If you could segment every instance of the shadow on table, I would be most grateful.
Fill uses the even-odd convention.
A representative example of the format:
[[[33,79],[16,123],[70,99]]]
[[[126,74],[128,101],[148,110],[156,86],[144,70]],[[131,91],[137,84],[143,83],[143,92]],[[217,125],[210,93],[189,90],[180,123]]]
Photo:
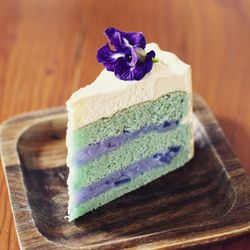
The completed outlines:
[[[249,177],[250,175],[250,159],[249,155],[250,143],[250,130],[249,132],[238,122],[234,120],[229,119],[225,117],[217,117],[217,119],[227,138],[235,154],[240,160],[242,164],[242,166],[246,171],[248,175]]]

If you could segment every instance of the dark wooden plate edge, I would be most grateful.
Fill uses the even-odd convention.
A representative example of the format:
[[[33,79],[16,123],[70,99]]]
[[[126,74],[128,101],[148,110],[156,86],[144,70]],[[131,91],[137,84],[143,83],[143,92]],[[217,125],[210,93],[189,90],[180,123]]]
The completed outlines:
[[[195,113],[205,130],[211,143],[214,147],[220,157],[233,184],[236,194],[236,199],[231,209],[223,216],[218,220],[209,222],[208,224],[190,228],[186,227],[174,231],[180,231],[187,233],[187,237],[171,241],[164,241],[164,236],[168,231],[162,231],[155,234],[145,235],[129,239],[131,244],[127,244],[127,239],[117,242],[107,242],[107,244],[102,244],[102,247],[117,247],[118,243],[120,247],[139,246],[153,249],[168,248],[182,248],[205,244],[234,237],[250,231],[250,180],[246,175],[238,160],[233,153],[225,136],[218,123],[202,98],[196,94],[194,95],[195,103]],[[12,206],[19,244],[23,249],[30,248],[43,247],[57,249],[68,249],[61,245],[44,238],[38,231],[32,217],[32,212],[29,207],[25,186],[24,186],[20,160],[16,149],[19,137],[32,126],[37,123],[49,120],[53,117],[58,116],[58,118],[65,114],[66,111],[64,107],[49,109],[26,113],[14,117],[9,119],[2,124],[0,130],[0,149],[2,162]],[[245,222],[239,221],[230,224],[230,219],[234,216],[240,214],[242,218],[247,219]],[[239,212],[237,210],[239,202],[244,203],[244,209]],[[7,156],[11,152],[14,160],[9,161]],[[228,224],[227,231],[220,226],[222,224]],[[199,230],[206,225],[206,231]],[[224,142],[222,147],[218,147],[220,142]],[[239,200],[238,197],[245,197],[245,200]],[[97,245],[92,245],[91,248],[99,247]],[[11,130],[11,136],[7,133]],[[32,235],[32,237],[27,237],[27,235]],[[16,189],[18,182],[18,191]]]
[[[66,249],[66,248],[48,240],[38,231],[32,216],[32,211],[30,209],[22,172],[21,168],[21,164],[17,150],[18,141],[22,134],[24,133],[32,126],[43,121],[49,120],[56,115],[60,116],[66,112],[65,107],[57,107],[55,108],[47,109],[24,113],[10,118],[3,122],[0,127],[0,152],[2,164],[6,180],[6,182],[11,203],[11,208],[13,215],[16,228],[18,241],[21,249],[51,248],[52,249]],[[11,130],[11,134],[7,133]],[[11,153],[11,157],[8,155]]]

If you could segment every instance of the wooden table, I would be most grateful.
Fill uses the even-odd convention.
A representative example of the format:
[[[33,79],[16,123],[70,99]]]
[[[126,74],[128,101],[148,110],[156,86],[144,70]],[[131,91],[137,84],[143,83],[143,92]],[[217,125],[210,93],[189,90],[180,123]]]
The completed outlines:
[[[63,105],[72,92],[94,80],[102,66],[98,64],[95,57],[97,48],[104,44],[106,40],[102,32],[107,26],[114,26],[126,31],[143,31],[148,41],[156,41],[164,49],[175,53],[186,62],[192,65],[194,90],[203,96],[215,114],[226,134],[236,154],[240,159],[248,174],[250,174],[250,159],[249,155],[250,139],[250,1],[246,0],[139,0],[107,0],[103,1],[93,0],[1,0],[0,6],[0,121],[22,112]],[[5,181],[2,169],[0,167],[0,249],[19,249]],[[239,238],[205,247],[207,249],[250,249],[250,236],[246,235]]]

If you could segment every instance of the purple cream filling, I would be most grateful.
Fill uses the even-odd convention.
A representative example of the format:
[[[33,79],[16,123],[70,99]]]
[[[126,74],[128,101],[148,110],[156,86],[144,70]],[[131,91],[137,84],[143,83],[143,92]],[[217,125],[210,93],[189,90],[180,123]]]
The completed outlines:
[[[173,158],[178,154],[181,148],[180,146],[173,146],[168,148],[168,150],[164,152],[159,152],[150,157],[144,159],[140,161],[134,163],[128,166],[124,169],[118,171],[86,187],[82,188],[78,191],[76,193],[74,197],[73,202],[74,206],[77,206],[111,189],[121,185],[129,182],[133,179],[144,173],[156,168],[163,166],[170,163]]]
[[[117,148],[131,140],[135,139],[145,134],[153,131],[162,132],[166,132],[175,128],[178,124],[178,120],[174,120],[170,121],[166,121],[160,124],[156,125],[148,125],[137,131],[131,132],[125,130],[123,134],[116,136],[110,137],[102,141],[92,144],[76,153],[76,154],[73,158],[74,165],[79,166],[83,165],[92,160]]]

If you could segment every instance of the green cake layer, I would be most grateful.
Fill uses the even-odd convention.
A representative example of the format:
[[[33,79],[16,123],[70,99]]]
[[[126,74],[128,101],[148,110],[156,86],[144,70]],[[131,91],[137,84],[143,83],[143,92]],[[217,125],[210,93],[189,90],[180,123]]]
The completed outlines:
[[[161,150],[169,147],[173,145],[185,145],[185,143],[190,141],[191,131],[191,124],[184,124],[179,126],[174,130],[163,133],[153,132],[146,134],[143,136],[133,140],[129,143],[124,145],[113,151],[84,165],[78,166],[77,168],[71,169],[69,179],[70,184],[68,189],[73,192],[82,187],[86,186],[95,181],[97,181],[104,177],[104,176],[109,175],[113,172],[125,167],[130,164],[136,161],[141,160]]]
[[[75,131],[71,134],[69,139],[69,143],[72,153],[80,150],[90,144],[92,144],[105,139],[106,137],[116,136],[120,134],[125,130],[130,131],[134,131],[138,130],[147,125],[154,124],[159,124],[166,121],[175,120],[179,120],[187,114],[189,105],[189,97],[187,93],[179,91],[163,96],[158,99],[154,101],[150,101],[138,104],[125,109],[118,112],[111,117],[101,119]]]

